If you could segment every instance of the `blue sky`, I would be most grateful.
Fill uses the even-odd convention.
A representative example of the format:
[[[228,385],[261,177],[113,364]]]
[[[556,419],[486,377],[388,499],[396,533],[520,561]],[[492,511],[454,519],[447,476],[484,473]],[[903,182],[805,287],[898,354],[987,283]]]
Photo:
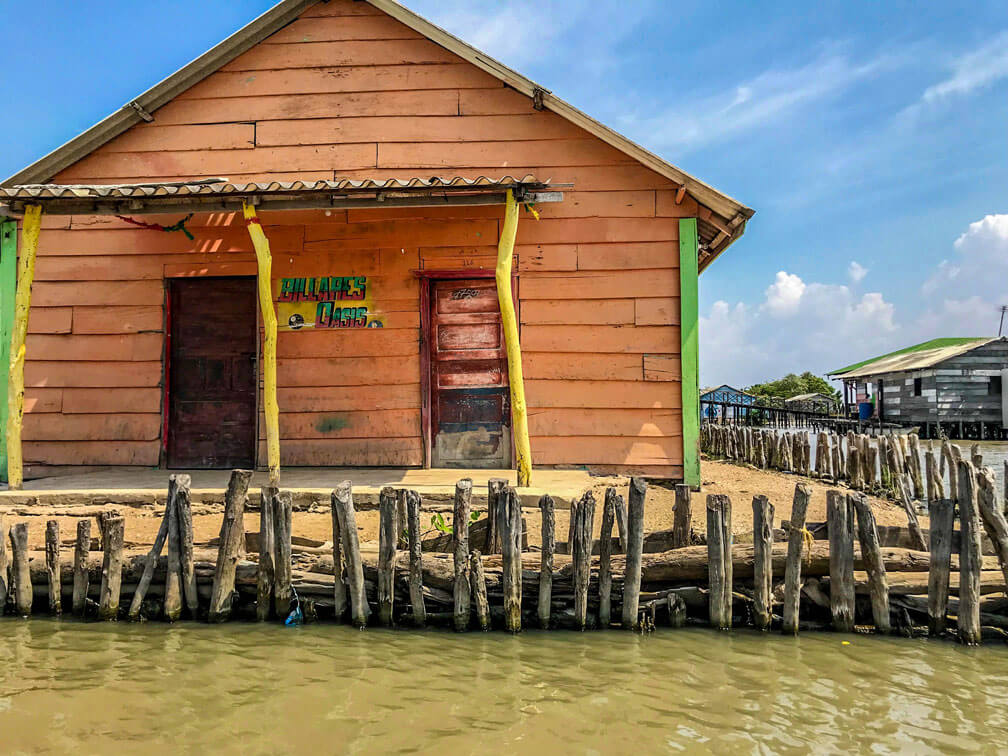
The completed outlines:
[[[996,335],[999,304],[1008,304],[1008,16],[1003,3],[789,3],[548,0],[486,3],[473,0],[411,0],[408,5],[710,184],[757,209],[746,233],[701,279],[701,382],[746,384],[792,371],[825,371],[864,357],[937,336]],[[270,0],[174,0],[161,3],[40,1],[5,7],[5,40],[7,117],[0,124],[0,171],[5,177],[83,130],[270,7]]]

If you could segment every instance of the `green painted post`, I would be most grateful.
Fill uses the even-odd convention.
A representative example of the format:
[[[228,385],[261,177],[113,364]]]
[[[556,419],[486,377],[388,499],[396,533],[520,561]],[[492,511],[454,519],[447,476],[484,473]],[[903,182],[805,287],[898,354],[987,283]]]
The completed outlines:
[[[0,480],[7,481],[7,457],[6,432],[8,413],[7,395],[10,363],[10,350],[15,307],[17,245],[17,225],[15,221],[4,220],[0,225]]]
[[[701,480],[699,442],[700,418],[699,393],[699,352],[698,329],[699,310],[698,291],[698,248],[697,219],[685,218],[679,221],[680,264],[681,340],[681,364],[682,370],[681,391],[682,397],[684,482],[694,489],[699,489]]]

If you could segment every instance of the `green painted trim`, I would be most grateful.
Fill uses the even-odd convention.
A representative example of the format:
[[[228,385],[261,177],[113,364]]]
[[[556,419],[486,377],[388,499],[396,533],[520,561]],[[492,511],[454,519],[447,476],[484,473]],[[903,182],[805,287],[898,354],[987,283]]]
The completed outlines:
[[[696,490],[701,484],[699,442],[700,420],[699,391],[699,342],[698,331],[699,309],[698,284],[698,239],[696,218],[683,218],[679,222],[680,266],[681,344],[683,443],[684,482]]]
[[[7,482],[7,457],[6,434],[8,411],[7,397],[10,362],[10,351],[15,308],[17,245],[17,223],[13,221],[0,222],[0,372],[0,387],[2,391],[0,395],[0,479]]]

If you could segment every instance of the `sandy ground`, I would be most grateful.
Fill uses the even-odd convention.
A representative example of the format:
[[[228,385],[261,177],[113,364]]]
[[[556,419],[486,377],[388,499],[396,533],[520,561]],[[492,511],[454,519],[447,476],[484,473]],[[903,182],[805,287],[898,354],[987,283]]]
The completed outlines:
[[[692,495],[692,521],[695,532],[703,533],[706,528],[705,500],[708,493],[728,494],[733,504],[733,530],[739,542],[752,542],[752,496],[760,494],[767,496],[775,508],[775,525],[790,517],[792,500],[796,484],[802,481],[812,487],[813,495],[808,509],[807,522],[822,522],[826,516],[826,491],[831,487],[813,480],[774,471],[760,470],[721,462],[704,460],[702,467],[702,487],[700,493]],[[649,486],[645,509],[645,532],[672,528],[674,499],[674,489],[656,482]],[[126,542],[128,548],[141,549],[153,542],[161,522],[161,515],[153,510],[127,508],[122,510],[126,517]],[[295,512],[293,516],[293,535],[324,543],[331,539],[332,527],[330,513]],[[193,515],[194,539],[197,544],[205,544],[219,534],[221,513]],[[871,501],[879,525],[906,526],[906,515],[898,505],[872,497]],[[595,519],[595,533],[600,532],[601,506],[607,486],[616,486],[619,493],[626,496],[628,480],[620,477],[594,478],[593,492],[599,507]],[[29,542],[33,548],[42,549],[44,542],[45,521],[53,516],[41,513],[32,517],[8,516],[8,522],[25,521],[29,522]],[[378,511],[364,511],[356,516],[361,541],[378,541]],[[541,518],[537,509],[525,509],[529,545],[540,545]],[[79,517],[58,516],[63,545],[72,546]],[[567,510],[557,510],[556,515],[557,541],[566,541],[569,522]],[[250,532],[258,531],[259,513],[248,513],[245,517],[245,529]],[[433,533],[429,513],[422,513],[422,524]],[[92,536],[97,535],[97,524],[92,524]],[[926,529],[926,517],[922,517],[922,524]]]

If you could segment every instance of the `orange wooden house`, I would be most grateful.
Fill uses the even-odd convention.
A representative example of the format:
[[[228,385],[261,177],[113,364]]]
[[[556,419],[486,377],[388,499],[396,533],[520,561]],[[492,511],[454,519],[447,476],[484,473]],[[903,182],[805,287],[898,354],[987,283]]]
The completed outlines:
[[[631,472],[698,483],[697,274],[743,233],[752,211],[588,117],[546,90],[390,0],[287,0],[85,133],[3,183],[0,193],[4,264],[12,266],[21,228],[18,310],[11,290],[2,292],[3,343],[11,343],[10,411],[4,423],[12,479],[42,475],[71,467],[393,466],[512,467],[527,453],[535,466]],[[22,423],[18,355],[24,343]],[[19,343],[19,318],[27,313],[27,338]],[[518,330],[508,334],[509,309],[517,313]]]

